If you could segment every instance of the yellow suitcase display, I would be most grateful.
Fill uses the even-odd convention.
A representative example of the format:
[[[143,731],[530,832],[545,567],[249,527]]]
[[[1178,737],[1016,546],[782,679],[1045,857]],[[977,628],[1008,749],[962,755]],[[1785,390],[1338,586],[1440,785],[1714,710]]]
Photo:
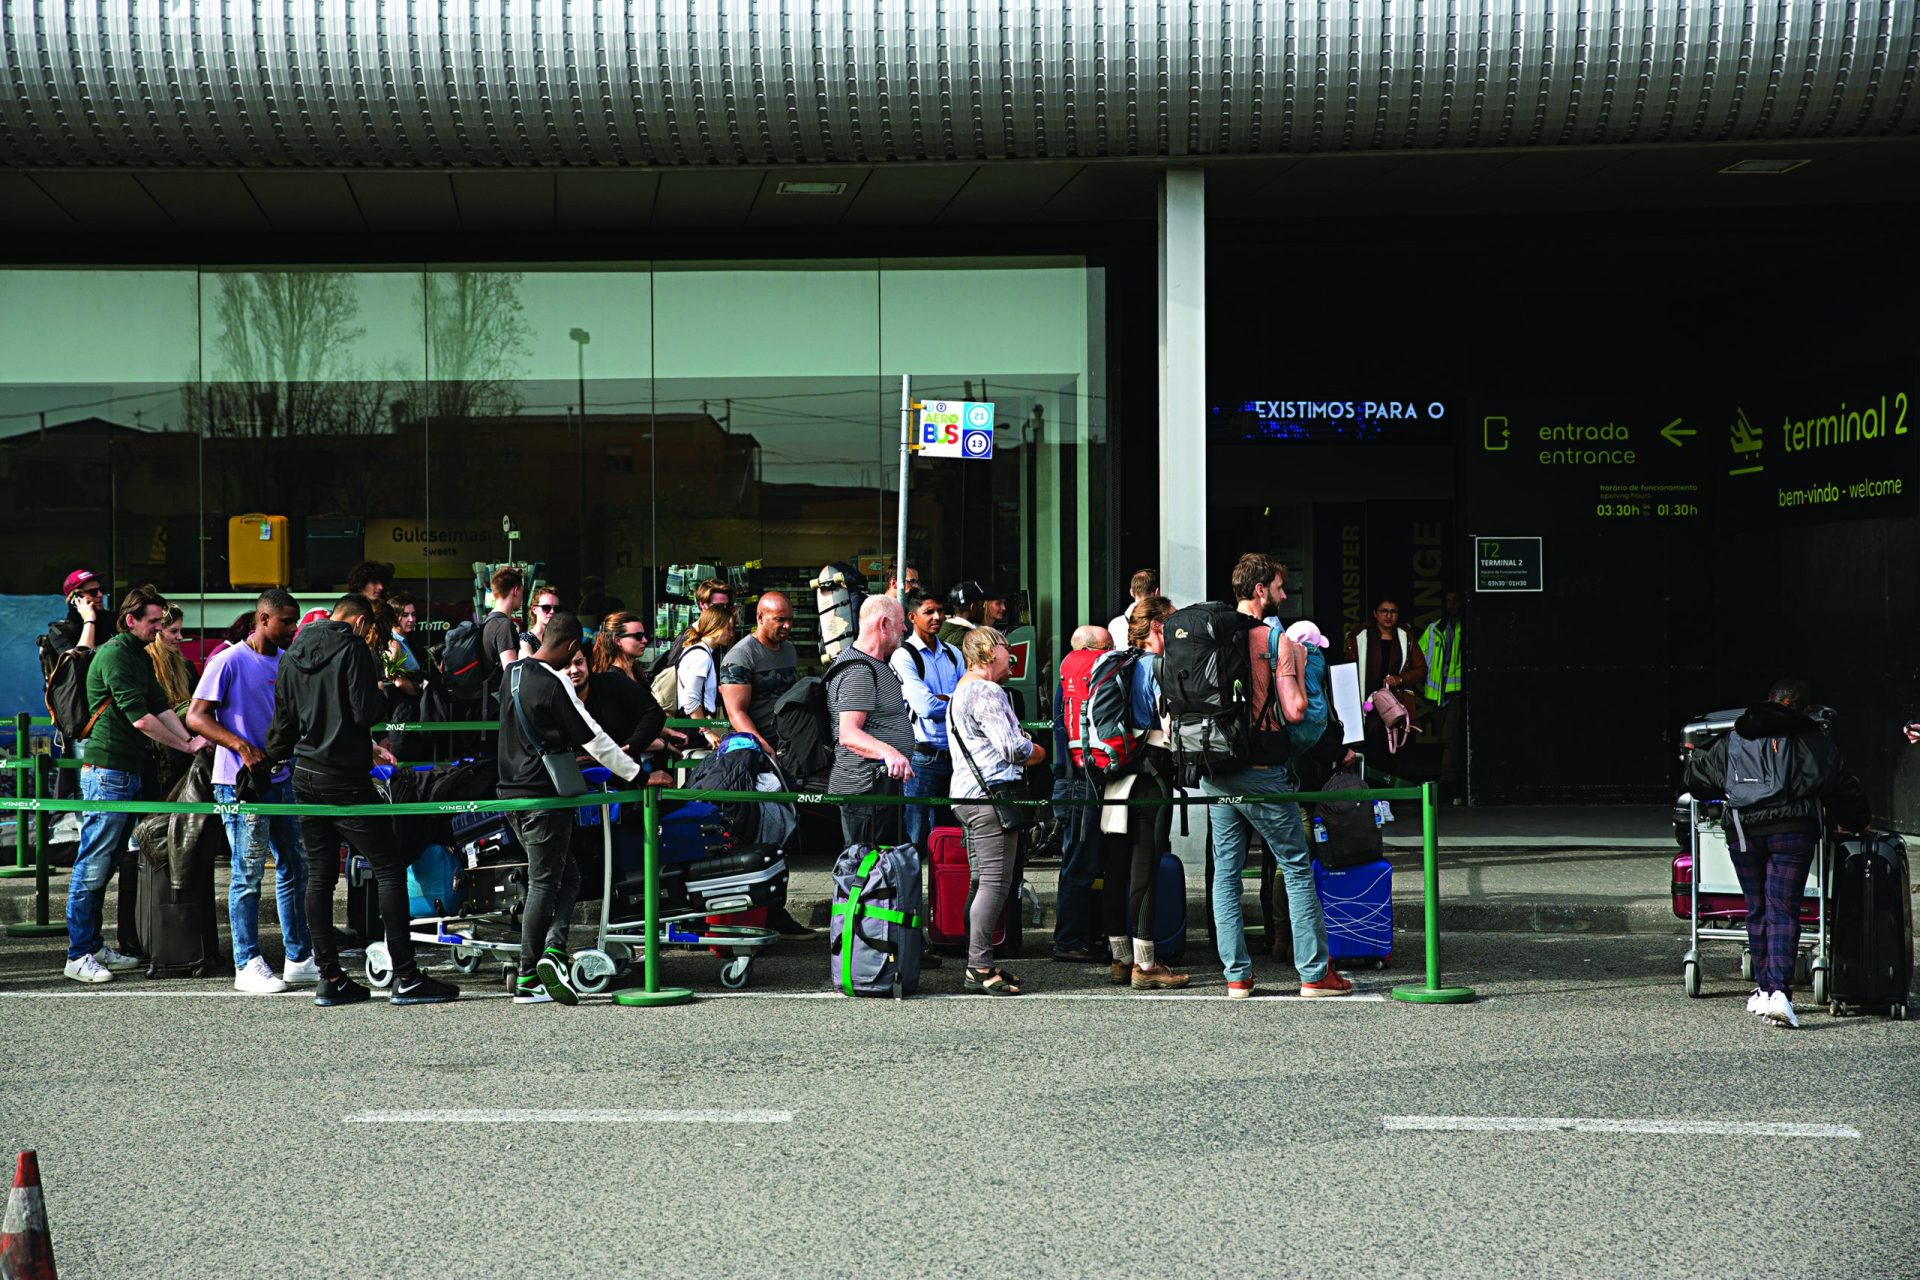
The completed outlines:
[[[229,581],[234,588],[285,586],[290,585],[290,547],[287,516],[254,513],[232,517],[229,522]]]

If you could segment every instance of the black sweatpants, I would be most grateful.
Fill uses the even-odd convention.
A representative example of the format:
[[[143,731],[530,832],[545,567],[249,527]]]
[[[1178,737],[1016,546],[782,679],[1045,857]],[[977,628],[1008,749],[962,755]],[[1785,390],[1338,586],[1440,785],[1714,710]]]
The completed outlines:
[[[545,809],[509,813],[507,820],[528,858],[528,890],[523,912],[519,975],[525,977],[533,976],[544,949],[567,951],[570,924],[580,885],[580,870],[572,851],[577,809]]]
[[[1129,935],[1146,942],[1155,939],[1156,885],[1159,853],[1168,846],[1172,813],[1170,805],[1151,808],[1137,808],[1128,810],[1129,828],[1125,835],[1102,834],[1103,919],[1107,938]],[[1172,794],[1163,779],[1142,773],[1135,782],[1130,794],[1137,798],[1161,798]]]
[[[391,817],[371,815],[345,817],[300,817],[301,836],[308,860],[307,912],[314,959],[324,978],[342,973],[338,956],[339,936],[334,924],[334,898],[340,874],[339,848],[344,843],[367,860],[374,877],[395,982],[415,976],[417,969],[409,928],[410,902],[406,877],[407,863],[401,858]],[[370,779],[329,774],[296,765],[291,778],[296,803],[338,806],[380,804]]]

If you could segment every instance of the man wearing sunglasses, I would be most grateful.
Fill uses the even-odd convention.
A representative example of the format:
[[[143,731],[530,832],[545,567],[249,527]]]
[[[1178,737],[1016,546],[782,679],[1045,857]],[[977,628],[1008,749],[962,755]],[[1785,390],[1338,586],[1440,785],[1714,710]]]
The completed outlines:
[[[63,591],[68,606],[65,616],[51,624],[42,647],[43,676],[50,674],[52,662],[60,652],[75,648],[97,649],[103,639],[104,587],[91,570],[77,569],[66,576]]]

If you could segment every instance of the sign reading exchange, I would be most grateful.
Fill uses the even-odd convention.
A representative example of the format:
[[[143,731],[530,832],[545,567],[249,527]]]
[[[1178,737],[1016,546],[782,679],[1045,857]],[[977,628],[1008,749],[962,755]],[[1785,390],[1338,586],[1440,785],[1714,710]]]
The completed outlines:
[[[1475,592],[1543,592],[1544,586],[1543,539],[1537,536],[1474,537]]]

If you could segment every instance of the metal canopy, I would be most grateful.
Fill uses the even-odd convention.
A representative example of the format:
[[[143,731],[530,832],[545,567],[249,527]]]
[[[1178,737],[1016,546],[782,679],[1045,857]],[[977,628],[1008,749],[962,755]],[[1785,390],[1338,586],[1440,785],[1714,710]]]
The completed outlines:
[[[829,164],[886,166],[895,162],[1217,157],[1443,149],[1575,148],[1603,144],[1888,138],[1920,134],[1920,8],[1910,0],[1649,0],[1629,5],[1564,0],[1454,6],[1405,0],[865,0],[54,0],[0,4],[0,166],[52,167],[401,169]],[[236,191],[191,197],[234,204]]]

